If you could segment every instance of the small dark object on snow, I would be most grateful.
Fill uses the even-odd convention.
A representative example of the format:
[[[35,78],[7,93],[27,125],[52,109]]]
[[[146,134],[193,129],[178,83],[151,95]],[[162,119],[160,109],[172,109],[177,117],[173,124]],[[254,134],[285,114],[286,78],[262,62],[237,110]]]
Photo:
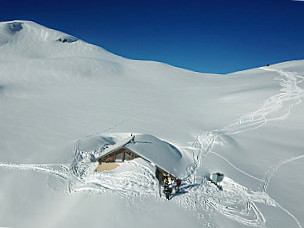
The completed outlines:
[[[218,173],[214,173],[210,176],[212,177],[210,178],[212,183],[216,184],[222,181],[224,177],[224,174],[217,172]]]
[[[270,64],[265,65],[268,67],[269,65]]]
[[[217,172],[218,173],[213,173],[210,177],[211,182],[215,184],[221,191],[222,189],[223,188],[219,185],[217,184],[222,181],[224,177],[224,174]]]
[[[71,36],[67,36],[65,37],[64,37],[57,39],[57,42],[68,43],[72,43],[78,40],[76,37]]]

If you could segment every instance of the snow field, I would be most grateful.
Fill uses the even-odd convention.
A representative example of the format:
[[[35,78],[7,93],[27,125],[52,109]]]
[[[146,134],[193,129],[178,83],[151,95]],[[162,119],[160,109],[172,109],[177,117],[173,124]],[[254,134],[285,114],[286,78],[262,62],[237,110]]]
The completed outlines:
[[[179,227],[189,226],[194,227],[303,227],[304,222],[302,214],[304,202],[300,189],[304,187],[298,174],[303,172],[303,97],[303,82],[304,68],[303,61],[294,61],[227,75],[212,75],[195,73],[159,63],[129,60],[112,54],[102,49],[79,40],[69,43],[63,43],[56,40],[71,37],[63,33],[48,29],[32,22],[15,21],[14,24],[0,23],[0,129],[2,129],[0,143],[0,180],[2,184],[0,190],[0,226],[47,227],[87,226],[99,228],[101,224],[107,227],[140,227],[144,225],[151,227],[163,226],[171,215],[177,218],[170,224]],[[181,150],[188,167],[182,178],[181,194],[176,195],[168,202],[159,197],[159,190],[153,166],[139,158],[125,163],[115,170],[99,173],[92,172],[96,164],[84,159],[80,169],[73,161],[78,163],[75,142],[87,135],[112,134],[117,132],[140,132],[152,134],[170,142]],[[225,175],[221,191],[206,179],[211,172],[223,171]],[[27,203],[26,207],[19,204],[16,198]],[[133,221],[123,215],[127,210]],[[13,213],[19,215],[19,221],[12,218]],[[99,217],[101,221],[87,218],[91,216]],[[28,208],[36,212],[30,217]],[[44,208],[45,213],[38,211],[37,208]],[[18,178],[17,171],[24,179]]]

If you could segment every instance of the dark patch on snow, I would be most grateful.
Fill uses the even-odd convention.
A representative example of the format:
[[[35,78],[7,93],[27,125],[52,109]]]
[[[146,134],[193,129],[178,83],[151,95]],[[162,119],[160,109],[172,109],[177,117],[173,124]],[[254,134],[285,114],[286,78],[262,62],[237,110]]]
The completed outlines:
[[[9,32],[13,34],[22,30],[23,28],[23,23],[21,22],[10,22],[12,23],[7,23],[7,28],[9,31]]]
[[[68,43],[72,43],[77,41],[78,39],[76,37],[70,36],[65,36],[67,37],[62,37],[58,39],[57,38],[57,42]]]
[[[1,94],[4,90],[4,86],[0,85],[0,92]]]

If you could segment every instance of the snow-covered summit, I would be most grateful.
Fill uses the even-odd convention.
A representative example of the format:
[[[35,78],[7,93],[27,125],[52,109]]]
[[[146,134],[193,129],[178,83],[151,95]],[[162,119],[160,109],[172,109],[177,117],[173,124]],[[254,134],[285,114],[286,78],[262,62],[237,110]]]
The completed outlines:
[[[191,78],[191,74],[204,75],[186,70],[177,68],[163,63],[151,61],[130,60],[111,53],[100,47],[88,43],[62,32],[47,28],[34,22],[28,21],[20,21],[0,22],[0,61],[6,62],[4,68],[14,68],[18,65],[17,71],[11,72],[15,75],[8,76],[15,78],[19,81],[24,81],[25,77],[26,84],[32,80],[37,81],[45,80],[52,83],[58,79],[63,80],[81,78],[98,78],[105,80],[111,78],[122,77],[128,80],[142,80],[149,83],[161,85],[161,81],[167,80],[174,84],[177,79],[184,81],[185,77],[192,81],[191,84],[195,83]],[[39,74],[32,74],[28,68],[39,70]],[[51,73],[55,70],[63,71],[55,75]],[[18,69],[22,69],[22,73],[18,72]],[[155,70],[159,72],[156,75]]]
[[[15,20],[17,21],[0,22],[0,49],[2,53],[6,53],[8,57],[13,55],[22,57],[37,58],[53,58],[76,57],[86,57],[102,59],[107,58],[108,60],[121,59],[121,58],[112,54],[101,48],[82,41],[75,37],[62,32],[51,29],[48,28],[31,21],[23,21]]]
[[[31,21],[23,21],[15,20],[17,21],[1,22],[0,23],[1,42],[0,44],[3,45],[7,43],[15,43],[28,41],[41,42],[50,42],[59,41],[59,39],[69,38],[70,43],[77,41],[77,38],[73,37],[61,32],[50,29]]]

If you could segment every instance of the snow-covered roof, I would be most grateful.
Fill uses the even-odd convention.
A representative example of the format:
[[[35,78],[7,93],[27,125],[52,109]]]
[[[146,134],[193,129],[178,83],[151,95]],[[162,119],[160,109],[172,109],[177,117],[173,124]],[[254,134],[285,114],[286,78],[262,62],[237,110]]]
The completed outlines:
[[[183,156],[179,150],[175,146],[156,137],[151,135],[145,134],[140,134],[135,136],[134,141],[125,145],[124,147],[132,151],[138,155],[153,163],[160,168],[169,173],[171,173],[176,176],[178,172],[177,171]]]
[[[84,151],[95,151],[94,155],[96,160],[106,156],[111,153],[120,149],[121,148],[125,148],[133,152],[139,156],[149,161],[156,166],[167,172],[173,174],[171,175],[177,176],[180,172],[181,165],[183,156],[179,150],[175,146],[152,135],[148,134],[135,134],[131,136],[131,134],[118,134],[114,135],[101,135],[89,137],[85,139],[80,141],[77,146],[79,150]]]

